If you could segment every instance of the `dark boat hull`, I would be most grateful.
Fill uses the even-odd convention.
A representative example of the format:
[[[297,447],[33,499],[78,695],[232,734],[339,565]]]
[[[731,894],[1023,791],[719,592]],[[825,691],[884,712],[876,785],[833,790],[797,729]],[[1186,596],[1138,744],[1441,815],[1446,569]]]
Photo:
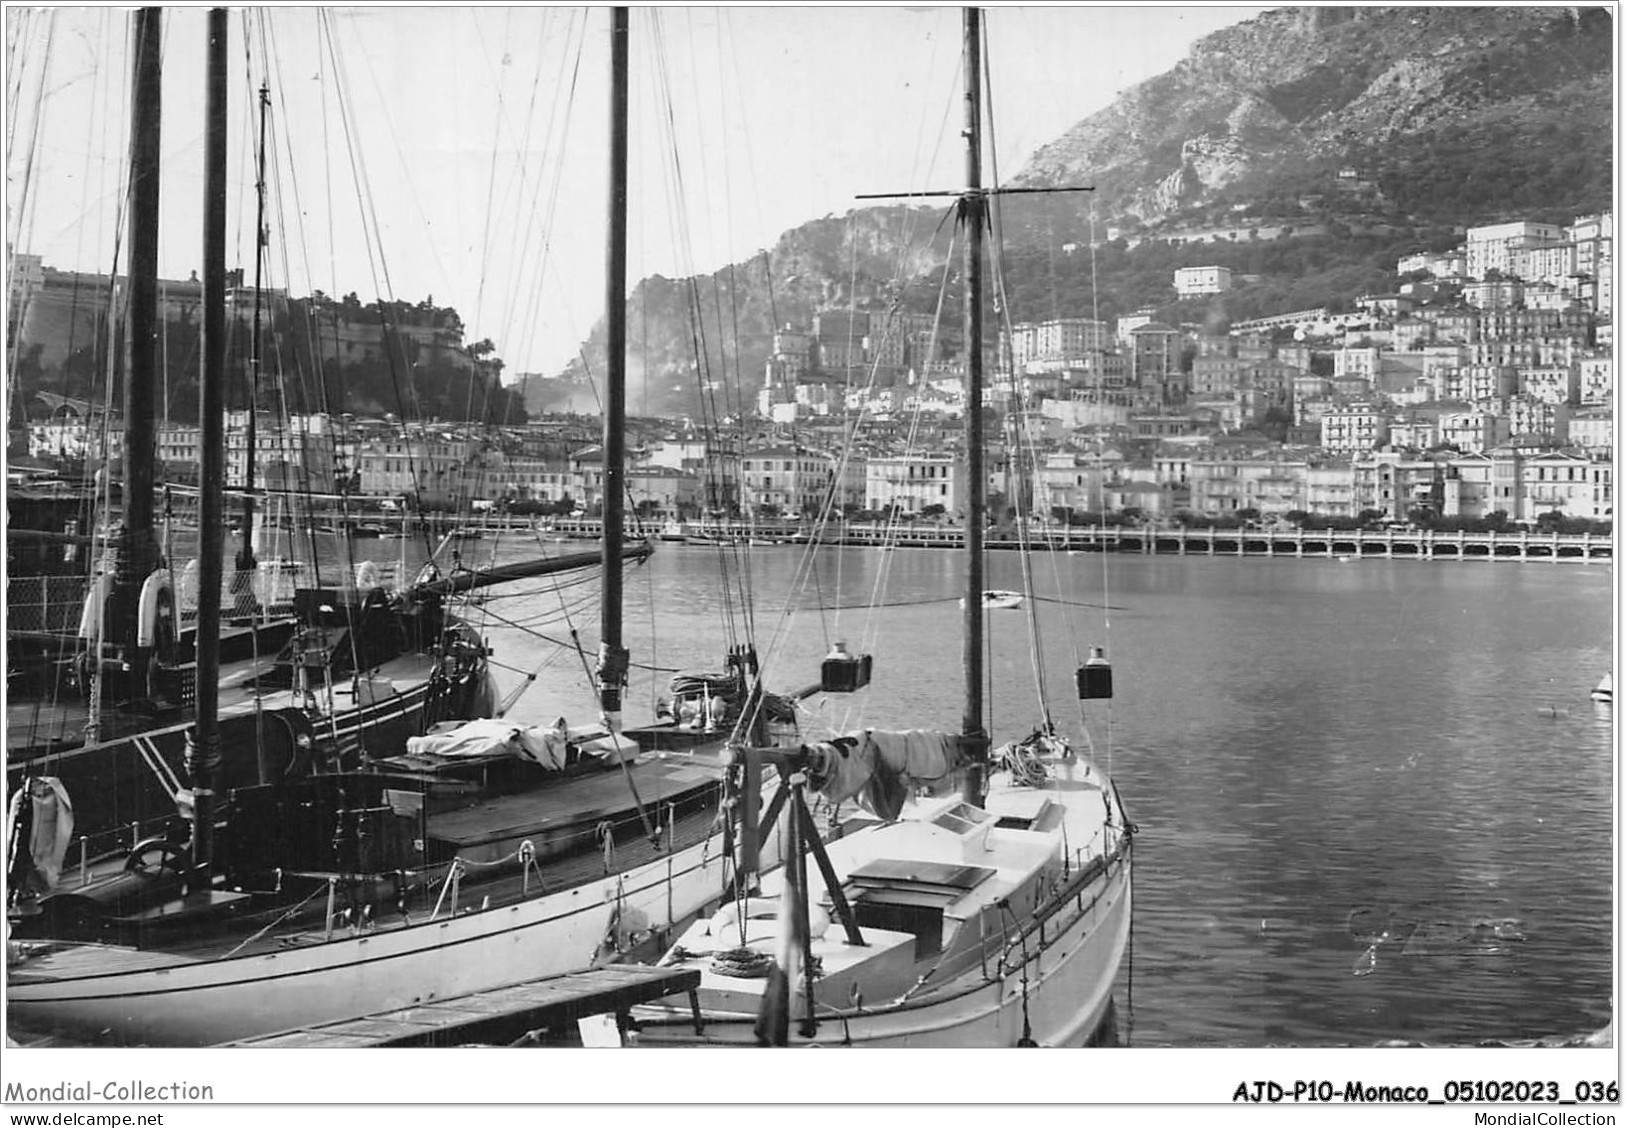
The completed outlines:
[[[317,769],[355,761],[360,754],[387,754],[403,748],[407,739],[442,721],[472,718],[487,711],[492,694],[484,661],[453,679],[430,678],[399,693],[329,712],[291,706],[247,710],[220,718],[223,790],[293,778]],[[188,783],[186,748],[192,720],[177,709],[171,716],[86,746],[73,739],[7,750],[7,793],[14,793],[30,775],[60,778],[73,804],[76,837],[89,839],[84,851],[89,858],[129,846],[177,815],[177,795]],[[79,851],[73,851],[68,861],[77,865]]]

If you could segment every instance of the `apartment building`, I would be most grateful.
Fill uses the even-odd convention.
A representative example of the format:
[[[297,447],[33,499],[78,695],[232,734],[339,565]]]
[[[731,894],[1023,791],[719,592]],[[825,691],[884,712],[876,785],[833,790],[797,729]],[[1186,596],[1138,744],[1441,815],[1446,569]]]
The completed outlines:
[[[1555,283],[1567,279],[1575,273],[1575,244],[1569,240],[1523,246],[1513,250],[1510,256],[1512,273],[1525,282],[1546,282]]]
[[[1531,366],[1519,370],[1519,393],[1523,397],[1549,404],[1575,404],[1580,402],[1580,365],[1578,361],[1569,363]]]
[[[1163,403],[1178,402],[1183,399],[1184,379],[1179,366],[1180,351],[1179,334],[1175,329],[1159,322],[1149,322],[1131,330],[1129,353],[1130,381],[1146,393],[1157,392],[1157,398]]]
[[[1442,496],[1443,469],[1441,463],[1429,458],[1414,458],[1388,452],[1381,452],[1354,459],[1350,464],[1352,479],[1352,497],[1356,514],[1366,510],[1376,510],[1393,519],[1405,519],[1413,509],[1422,508],[1438,511]]]
[[[1517,510],[1508,512],[1517,520],[1536,520],[1544,512],[1557,511],[1566,516],[1594,519],[1612,518],[1611,466],[1605,467],[1580,457],[1562,452],[1550,452],[1521,460],[1520,493]]]
[[[746,449],[741,456],[741,504],[751,512],[770,507],[785,515],[820,511],[828,495],[832,478],[832,460],[824,454],[787,444]]]
[[[477,497],[490,497],[493,482],[500,482],[500,474],[486,475],[494,469],[491,461],[479,456],[470,440],[420,432],[362,441],[357,450],[356,463],[361,493],[388,496],[412,496],[427,504],[452,505]]]
[[[1192,458],[1188,468],[1189,507],[1193,512],[1210,516],[1221,516],[1252,508],[1262,514],[1280,514],[1304,508],[1307,462],[1259,458]]]
[[[1566,403],[1545,402],[1520,396],[1500,401],[1490,401],[1491,408],[1503,421],[1508,439],[1525,443],[1534,442],[1544,445],[1561,446],[1568,444],[1570,409]]]
[[[1197,356],[1193,361],[1190,382],[1190,392],[1193,397],[1235,394],[1243,385],[1244,374],[1250,366],[1249,362],[1230,355],[1209,354]]]
[[[1505,420],[1491,412],[1474,408],[1461,410],[1442,411],[1439,416],[1439,442],[1451,445],[1464,452],[1482,452],[1502,444],[1511,434]]]
[[[1592,458],[1610,459],[1613,451],[1614,418],[1611,408],[1583,407],[1571,413],[1568,424],[1568,443]]]
[[[916,514],[930,505],[942,505],[949,515],[961,514],[969,498],[964,464],[951,455],[944,453],[918,453],[870,457],[865,466],[865,508],[880,511],[894,505],[906,514]]]
[[[1334,364],[1334,377],[1357,377],[1374,380],[1380,370],[1383,350],[1373,346],[1342,347],[1333,354]]]
[[[505,457],[497,482],[493,483],[493,493],[516,499],[556,502],[568,497],[577,497],[574,475],[561,465],[548,459],[527,456]]]
[[[1564,228],[1554,224],[1520,221],[1471,228],[1467,230],[1465,247],[1466,273],[1471,277],[1482,280],[1490,269],[1511,274],[1514,252],[1528,248],[1563,241]]]
[[[854,310],[827,310],[813,315],[814,363],[828,372],[843,372],[849,369],[865,367],[867,362],[866,339],[870,336],[872,321],[870,313]]]
[[[1389,417],[1387,412],[1378,406],[1368,403],[1357,403],[1342,407],[1334,408],[1321,415],[1321,445],[1327,452],[1350,454],[1374,449],[1389,442]]]
[[[626,475],[628,502],[635,513],[647,517],[673,517],[699,514],[703,493],[699,479],[691,473],[662,466],[645,465],[628,467]]]
[[[1221,266],[1197,266],[1176,269],[1174,276],[1174,288],[1181,298],[1192,297],[1226,292],[1232,288],[1232,273],[1229,268]]]
[[[1039,366],[1059,367],[1082,361],[1105,350],[1110,340],[1109,328],[1105,322],[1086,318],[1062,318],[1036,323],[1024,323],[1014,326],[1011,337],[1011,356],[1017,371],[1028,371]]]
[[[1438,400],[1472,402],[1483,399],[1513,395],[1517,390],[1519,368],[1509,364],[1475,363],[1452,369],[1444,369],[1436,371],[1435,396]]]
[[[1495,279],[1487,279],[1469,282],[1462,287],[1462,296],[1467,305],[1481,310],[1492,311],[1510,310],[1522,307],[1524,284],[1516,278]]]
[[[1577,394],[1579,403],[1590,405],[1613,404],[1613,385],[1614,359],[1611,354],[1578,357],[1575,361],[1578,385]]]

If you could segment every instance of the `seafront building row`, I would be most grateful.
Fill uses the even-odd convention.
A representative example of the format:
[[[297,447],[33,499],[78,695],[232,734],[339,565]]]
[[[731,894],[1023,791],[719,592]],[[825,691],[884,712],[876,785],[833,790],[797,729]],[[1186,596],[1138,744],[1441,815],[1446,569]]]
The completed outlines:
[[[1136,512],[1154,517],[1305,512],[1340,518],[1374,510],[1401,520],[1419,508],[1439,516],[1534,522],[1548,514],[1611,521],[1614,366],[1611,311],[1612,215],[1578,217],[1569,227],[1520,221],[1468,229],[1460,248],[1404,256],[1396,263],[1398,292],[1361,296],[1352,312],[1298,311],[1218,330],[1167,325],[1146,310],[1108,323],[1076,316],[1019,324],[993,348],[996,377],[988,401],[1005,441],[989,458],[989,488],[1009,507],[1019,501],[1037,514]],[[831,508],[956,518],[964,509],[963,363],[941,342],[932,317],[894,308],[823,310],[803,329],[788,324],[775,334],[755,417],[710,432],[646,420],[632,449],[629,500],[646,514],[801,515]],[[497,429],[381,418],[258,413],[253,426],[254,484],[268,488],[410,500],[431,509],[527,502],[587,511],[601,502],[599,427],[595,419],[563,417]],[[57,462],[120,454],[121,428],[87,403],[41,392],[22,440],[32,456]],[[157,452],[173,482],[194,476],[201,433],[195,423],[161,425]],[[1239,284],[1222,266],[1176,270],[1170,285],[1181,298],[1221,295]],[[227,420],[228,485],[247,481],[250,417],[240,410]],[[455,315],[420,311],[424,346],[466,354]],[[34,299],[77,289],[35,261]],[[384,342],[334,335],[343,355],[372,356]],[[365,335],[366,326],[340,318],[347,306],[328,302],[335,326]],[[861,445],[846,438],[853,411],[867,418]],[[176,284],[170,300],[191,300],[189,284]]]
[[[995,444],[987,461],[991,493],[1038,515],[1135,511],[1149,518],[1307,513],[1347,518],[1372,510],[1402,521],[1419,508],[1442,517],[1483,518],[1500,511],[1514,522],[1536,522],[1546,512],[1593,520],[1612,520],[1612,450],[1551,449],[1507,443],[1485,449],[1420,451],[1388,448],[1338,454],[1314,447],[1285,447],[1251,438],[1194,432],[1099,435],[1054,427],[1053,437],[1031,445]],[[438,509],[541,501],[566,511],[590,511],[602,502],[602,454],[590,418],[564,419],[490,432],[466,427],[406,427],[382,422],[297,417],[287,426],[267,415],[256,432],[258,484],[320,494],[345,491],[361,499],[408,499]],[[629,501],[643,516],[794,515],[862,510],[955,520],[963,513],[967,488],[961,426],[941,421],[916,434],[914,450],[843,449],[836,434],[811,430],[801,440],[665,433],[651,422],[630,448]],[[160,448],[175,481],[186,481],[197,429],[169,427],[160,433]],[[240,484],[247,421],[234,414],[229,448],[238,456],[227,484]]]

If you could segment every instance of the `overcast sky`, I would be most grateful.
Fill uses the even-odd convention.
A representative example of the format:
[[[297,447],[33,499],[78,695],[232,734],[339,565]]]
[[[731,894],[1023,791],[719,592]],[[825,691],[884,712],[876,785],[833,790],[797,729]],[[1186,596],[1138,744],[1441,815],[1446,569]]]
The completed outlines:
[[[334,8],[327,17],[306,6],[232,10],[230,261],[252,278],[254,87],[270,82],[271,283],[300,296],[314,289],[456,306],[475,338],[492,337],[509,371],[556,374],[602,314],[607,148],[607,8]],[[962,179],[959,10],[946,7],[634,8],[631,29],[633,133],[630,274],[680,276],[748,258],[799,222],[853,209],[857,193],[955,187]],[[7,238],[13,249],[41,254],[48,266],[106,271],[113,260],[120,172],[127,142],[127,9],[7,9]],[[986,18],[1000,174],[1012,177],[1034,150],[1136,83],[1172,67],[1199,37],[1264,9],[1205,5],[993,7]],[[166,14],[162,275],[183,279],[200,265],[204,9],[182,7]]]

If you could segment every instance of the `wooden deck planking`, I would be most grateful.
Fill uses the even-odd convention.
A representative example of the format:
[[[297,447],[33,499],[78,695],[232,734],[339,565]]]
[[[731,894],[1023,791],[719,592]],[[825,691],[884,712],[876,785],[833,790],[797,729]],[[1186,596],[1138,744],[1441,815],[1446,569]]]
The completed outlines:
[[[608,768],[600,775],[562,779],[556,784],[533,791],[494,798],[464,809],[430,815],[428,829],[433,838],[461,847],[524,832],[560,827],[630,812],[635,809],[624,775],[616,768]],[[632,766],[632,774],[645,808],[656,811],[660,803],[699,784],[719,781],[720,775],[700,767],[668,764],[655,761]]]
[[[14,941],[27,957],[8,969],[8,978],[18,982],[40,979],[63,978],[101,974],[115,974],[133,971],[179,967],[197,963],[196,959],[177,954],[122,946],[87,943],[20,940]]]
[[[448,1046],[482,1042],[509,1043],[539,1029],[593,1015],[619,1012],[681,992],[695,992],[701,979],[699,971],[624,965],[572,973],[448,999],[431,1001],[374,1015],[319,1024],[238,1041],[230,1045],[263,1048],[324,1048],[406,1046]]]

